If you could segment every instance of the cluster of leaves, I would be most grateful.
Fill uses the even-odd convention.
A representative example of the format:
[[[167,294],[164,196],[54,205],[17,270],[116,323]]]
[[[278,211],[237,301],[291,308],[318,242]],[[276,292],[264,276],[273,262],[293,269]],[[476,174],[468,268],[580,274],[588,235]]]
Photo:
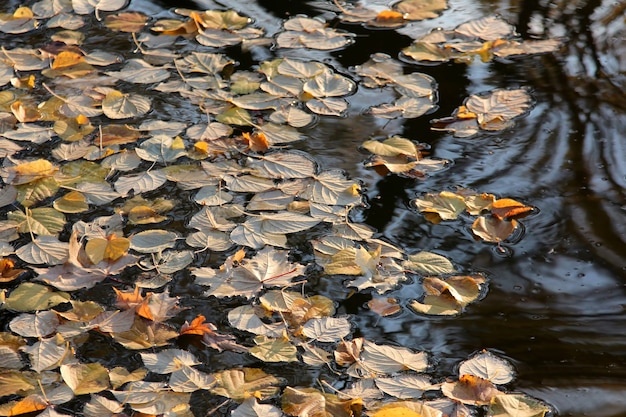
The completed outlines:
[[[426,353],[352,337],[350,317],[336,317],[334,299],[287,290],[306,283],[307,268],[291,259],[290,235],[315,230],[312,245],[317,266],[326,279],[345,279],[347,286],[382,294],[413,278],[423,286],[422,297],[409,304],[419,314],[456,315],[485,292],[485,278],[478,274],[461,274],[446,257],[425,251],[411,254],[378,238],[372,227],[351,221],[350,210],[363,204],[359,183],[337,170],[323,170],[313,156],[285,147],[304,138],[298,129],[313,125],[319,117],[346,115],[349,105],[345,97],[356,92],[358,75],[364,88],[391,87],[398,95],[395,102],[368,109],[370,116],[416,118],[436,108],[436,82],[422,73],[405,74],[400,63],[378,53],[356,68],[353,78],[324,63],[284,57],[263,62],[253,71],[235,71],[236,61],[216,49],[241,44],[243,49],[273,44],[278,48],[339,49],[355,41],[353,34],[328,27],[324,21],[297,15],[287,21],[272,40],[248,18],[230,10],[176,10],[178,17],[153,21],[142,12],[115,12],[126,6],[126,0],[43,0],[0,15],[0,31],[14,36],[12,46],[28,32],[50,33],[48,45],[2,48],[0,63],[0,145],[1,169],[0,207],[10,207],[0,222],[0,282],[11,285],[0,293],[2,308],[10,319],[7,330],[0,333],[0,416],[39,412],[46,417],[64,415],[62,406],[78,396],[85,416],[140,415],[191,416],[189,401],[194,392],[206,391],[234,402],[232,416],[326,415],[359,416],[363,409],[375,416],[472,414],[473,407],[485,407],[489,416],[544,415],[549,408],[524,395],[508,394],[495,386],[511,382],[510,365],[486,351],[462,364],[459,377],[442,382],[431,377]],[[305,387],[284,387],[286,381],[256,368],[214,369],[189,351],[174,348],[175,341],[182,336],[196,336],[209,348],[247,355],[264,362],[296,362],[327,368],[354,384],[335,395]],[[200,315],[181,326],[172,321],[185,308],[184,299],[170,296],[167,286],[176,274],[189,269],[209,297],[237,297],[243,303],[227,312],[229,326],[253,336],[237,339]],[[442,169],[447,162],[426,157],[422,145],[398,136],[365,142],[362,147],[374,154],[366,164],[383,172],[419,178]],[[446,3],[406,0],[359,22],[387,26],[437,16]],[[78,353],[96,335],[122,347],[143,363],[134,369],[105,365]],[[495,104],[466,103],[462,118],[474,114],[476,129],[502,127],[519,114],[501,103],[510,99],[494,93]],[[190,126],[189,121],[154,120],[160,95],[178,94],[205,120]],[[149,198],[146,194],[169,187],[189,194],[198,211],[189,215],[185,233],[167,226],[179,201],[174,198]],[[493,197],[483,208],[493,214],[473,230],[485,239],[506,239],[490,221],[514,224],[513,215]],[[89,49],[89,38],[80,29],[107,30],[124,40],[128,55]],[[115,284],[110,303],[82,299],[83,289],[101,289],[103,280],[115,280],[132,270],[134,282]],[[378,297],[368,305],[381,315],[395,314],[401,307],[396,299]],[[222,257],[222,264],[200,265],[200,257],[208,252]],[[343,7],[346,22],[361,14],[360,9]],[[194,46],[175,50],[179,36]],[[436,392],[440,400],[422,400],[425,391]],[[446,221],[443,209],[434,204],[430,210]],[[281,395],[283,410],[267,402]]]
[[[479,194],[468,190],[461,190],[457,192],[443,191],[437,194],[427,193],[420,198],[415,199],[411,202],[417,210],[424,214],[427,220],[435,224],[445,220],[456,220],[463,212],[476,217],[471,227],[472,232],[484,241],[497,243],[499,248],[501,243],[512,235],[519,225],[517,220],[527,216],[535,211],[534,207],[526,205],[513,199],[507,198],[498,199],[495,195],[484,193]],[[480,215],[486,211],[489,215]]]
[[[428,1],[418,0],[403,0],[393,4],[391,8],[379,10],[373,5],[358,3],[356,5],[352,3],[335,1],[334,4],[340,12],[339,17],[343,22],[352,23],[362,23],[369,27],[380,28],[398,28],[404,26],[409,22],[435,18],[439,16],[447,7],[447,0],[432,0]]]
[[[465,62],[471,61],[474,56],[479,56],[483,62],[488,62],[495,57],[502,58],[554,52],[561,46],[562,42],[557,39],[533,40],[524,40],[518,37],[513,26],[500,16],[492,15],[469,21],[462,24],[451,30],[437,29],[417,40],[401,51],[406,58],[419,62],[442,63],[450,61]]]

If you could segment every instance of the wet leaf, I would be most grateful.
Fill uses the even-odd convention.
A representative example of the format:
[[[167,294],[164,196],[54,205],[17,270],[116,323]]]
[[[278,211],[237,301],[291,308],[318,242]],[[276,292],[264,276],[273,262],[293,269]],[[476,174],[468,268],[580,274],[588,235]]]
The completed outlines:
[[[518,222],[513,219],[509,221],[501,220],[496,217],[490,217],[480,216],[472,223],[472,232],[487,242],[499,243],[507,239],[514,231],[517,228]]]
[[[515,28],[507,22],[501,16],[492,15],[470,21],[460,25],[455,30],[455,32],[469,38],[478,38],[486,41],[506,38],[515,35]]]
[[[519,417],[544,417],[547,413],[551,411],[546,405],[535,399],[523,394],[502,394],[494,396],[490,404],[486,415],[489,417],[508,417],[512,416]]]
[[[213,374],[217,382],[217,386],[211,389],[211,393],[232,399],[238,402],[242,402],[253,393],[256,398],[263,400],[271,397],[277,394],[280,388],[277,386],[283,383],[282,379],[272,376],[257,368],[241,368],[222,371]]]
[[[56,237],[50,236],[40,236],[32,240],[32,242],[20,247],[16,251],[17,256],[24,261],[33,264],[40,264],[57,265],[63,263],[67,259],[68,253],[68,243],[59,241]]]
[[[511,364],[507,361],[486,350],[483,350],[460,364],[459,369],[459,374],[463,375],[467,374],[479,377],[487,380],[495,384],[505,384],[512,381],[515,373]]]
[[[419,20],[430,19],[438,17],[442,12],[448,8],[447,1],[445,0],[404,0],[393,5],[393,8],[399,12],[404,13],[404,18],[408,20]]]
[[[478,405],[487,405],[491,403],[492,399],[498,395],[503,394],[495,386],[494,384],[489,381],[479,377],[471,375],[461,375],[458,381],[443,383],[441,387],[442,393],[447,397],[465,404]]]
[[[276,407],[270,404],[259,404],[256,398],[253,397],[249,397],[240,404],[236,409],[231,412],[231,417],[282,417],[283,415],[282,411]]]
[[[176,240],[180,238],[177,233],[159,229],[141,231],[130,238],[130,248],[141,253],[153,253],[160,252],[166,249],[174,247]]]
[[[32,314],[24,313],[11,320],[8,327],[15,333],[25,337],[32,337],[43,338],[55,332],[59,324],[60,323],[56,314],[52,311],[38,311]],[[48,301],[40,302],[38,303],[47,308],[46,304],[50,304],[52,297],[48,297]],[[12,304],[16,304],[14,301]]]
[[[455,220],[466,208],[464,198],[457,194],[447,191],[443,191],[438,194],[425,194],[420,200],[419,198],[411,201],[420,212],[429,214],[431,213],[436,217],[425,217],[430,221],[434,223],[438,223],[442,220]]]
[[[431,275],[438,275],[454,273],[456,270],[450,260],[443,256],[431,252],[423,251],[408,255],[408,260],[403,263],[403,267],[415,273],[426,276]]]
[[[124,197],[132,190],[135,193],[143,193],[147,191],[151,191],[156,189],[163,185],[167,180],[166,174],[160,170],[151,170],[135,175],[120,176],[115,183],[115,190]]]
[[[302,333],[307,337],[322,342],[338,342],[350,334],[351,324],[346,318],[325,317],[323,318],[315,318],[307,321],[302,328]]]
[[[370,372],[377,374],[390,374],[408,369],[420,372],[424,371],[428,366],[427,354],[423,352],[414,352],[409,349],[402,347],[397,347],[386,345],[379,345],[366,340],[361,357],[363,368]]]
[[[109,381],[108,370],[99,363],[81,364],[75,364],[61,365],[60,372],[63,379],[76,395],[95,393],[102,391],[109,388]]]
[[[527,216],[535,209],[531,206],[527,206],[517,201],[512,199],[505,198],[503,199],[498,199],[492,202],[491,207],[491,211],[493,215],[500,219],[518,219]]]
[[[185,366],[192,366],[200,364],[196,357],[187,351],[179,349],[169,349],[158,352],[160,353],[140,353],[144,365],[152,372],[163,374],[168,374],[183,368]]]
[[[249,305],[245,305],[232,309],[228,314],[228,319],[230,324],[237,329],[247,331],[257,335],[263,335],[276,338],[282,337],[285,329],[284,325],[275,323],[269,324],[262,321],[262,317],[257,313],[257,309]]]
[[[431,383],[429,376],[404,374],[387,378],[376,378],[375,381],[377,387],[382,391],[389,395],[402,399],[420,398],[424,391],[438,389],[438,385]]]
[[[287,340],[283,339],[273,339],[263,335],[259,335],[254,338],[255,346],[249,349],[249,353],[261,360],[265,362],[294,362],[298,360],[296,347]]]
[[[112,90],[107,94],[102,102],[102,110],[106,116],[112,119],[122,119],[141,116],[145,115],[150,110],[151,106],[150,100],[144,96],[138,95],[125,94],[116,90]]]
[[[282,408],[284,412],[292,416],[307,417],[323,416],[344,417],[351,417],[360,413],[361,407],[361,403],[360,399],[354,399],[342,400],[336,395],[323,393],[313,388],[300,388],[288,387],[283,391],[282,398]]]
[[[104,22],[107,27],[113,31],[130,32],[139,32],[146,24],[148,18],[145,14],[138,12],[125,12],[112,15],[107,15]]]

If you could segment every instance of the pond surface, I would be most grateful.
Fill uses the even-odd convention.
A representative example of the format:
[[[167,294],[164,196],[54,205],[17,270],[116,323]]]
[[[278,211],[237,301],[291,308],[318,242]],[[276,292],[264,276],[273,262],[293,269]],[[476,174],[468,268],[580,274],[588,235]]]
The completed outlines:
[[[455,365],[480,349],[496,351],[513,362],[518,373],[510,390],[523,392],[551,404],[560,416],[618,417],[626,415],[626,39],[623,3],[588,0],[561,2],[537,1],[450,0],[449,7],[439,18],[413,23],[396,30],[371,29],[332,21],[335,26],[357,34],[356,43],[343,50],[331,52],[256,48],[246,53],[231,47],[225,53],[239,61],[241,70],[278,55],[322,60],[340,73],[354,77],[353,68],[366,62],[372,53],[383,52],[394,58],[417,38],[438,27],[451,29],[468,20],[496,13],[515,25],[524,38],[564,37],[565,43],[560,52],[501,61],[421,65],[405,62],[405,71],[429,73],[438,83],[438,110],[416,119],[385,120],[363,115],[366,108],[391,100],[385,91],[361,90],[349,97],[350,108],[345,118],[323,117],[312,127],[301,130],[307,139],[293,146],[316,156],[324,169],[338,168],[363,181],[370,206],[359,213],[360,219],[378,229],[384,238],[410,252],[425,250],[443,254],[468,270],[485,273],[489,281],[487,294],[456,317],[423,317],[404,309],[400,315],[386,318],[372,314],[365,306],[371,294],[356,293],[341,304],[338,312],[351,314],[361,336],[379,343],[393,343],[430,352],[442,377],[455,374]],[[408,203],[425,192],[453,190],[458,186],[514,199],[539,208],[539,213],[522,220],[523,232],[504,244],[504,254],[488,243],[474,241],[470,229],[471,221],[431,224]],[[448,116],[469,95],[500,88],[530,87],[536,105],[510,129],[463,138],[431,130],[429,120]],[[423,180],[380,176],[362,166],[367,155],[356,150],[367,139],[398,135],[431,145],[430,156],[453,161],[450,167]],[[332,16],[322,8],[323,2],[264,0],[195,1],[133,0],[129,9],[161,17],[171,16],[170,7],[206,8],[230,8],[251,17],[271,35],[279,30],[284,19],[297,14]],[[201,121],[196,111],[189,117],[180,97],[171,103],[165,100],[154,108],[163,118],[194,123]],[[315,289],[325,295],[350,293],[341,282],[320,281]],[[311,384],[317,376],[279,367],[292,383]],[[406,301],[418,294],[408,285],[387,295]],[[176,295],[196,294],[187,282],[171,290]],[[219,305],[193,300],[207,316]],[[115,49],[116,39],[107,39],[107,47]],[[237,364],[237,357],[225,355],[223,359]],[[386,2],[367,2],[385,8]],[[103,39],[88,40],[93,46]],[[94,356],[110,354],[93,351]]]
[[[367,60],[371,53],[384,52],[394,57],[415,38],[436,27],[451,28],[470,19],[497,12],[511,22],[524,37],[564,36],[567,44],[559,53],[501,62],[421,66],[407,63],[407,69],[431,74],[438,82],[439,111],[410,121],[392,121],[385,125],[362,116],[362,110],[382,100],[378,94],[360,92],[351,98],[351,111],[346,119],[325,118],[307,132],[307,140],[300,146],[320,159],[326,168],[340,167],[365,182],[371,206],[364,214],[365,220],[394,242],[409,250],[432,250],[445,254],[459,264],[486,273],[490,280],[488,295],[456,318],[423,318],[407,312],[392,318],[373,317],[363,308],[368,296],[351,297],[342,308],[354,315],[360,332],[370,340],[394,342],[432,352],[443,373],[473,352],[486,347],[511,358],[519,373],[513,387],[552,404],[561,416],[622,416],[626,414],[626,50],[623,6],[613,2],[485,1],[453,0],[440,18],[411,24],[395,31],[368,30],[356,25],[337,25],[358,34],[355,44],[344,50],[319,56],[344,73]],[[423,194],[457,186],[508,196],[540,208],[540,213],[524,220],[525,234],[515,243],[505,245],[512,253],[504,257],[490,245],[473,241],[468,230],[447,224],[431,225],[409,208],[409,200]],[[505,131],[461,140],[429,129],[428,119],[448,116],[468,95],[493,89],[529,86],[537,104],[530,114]],[[354,150],[369,137],[394,134],[431,144],[433,156],[455,161],[449,169],[420,182],[394,177],[382,178],[362,167],[363,156]],[[279,27],[282,19],[302,12],[310,16],[323,15],[314,2],[278,1],[229,1],[228,6],[253,17],[270,32]],[[345,291],[338,285],[325,291]],[[211,7],[211,2],[197,2],[204,7]]]

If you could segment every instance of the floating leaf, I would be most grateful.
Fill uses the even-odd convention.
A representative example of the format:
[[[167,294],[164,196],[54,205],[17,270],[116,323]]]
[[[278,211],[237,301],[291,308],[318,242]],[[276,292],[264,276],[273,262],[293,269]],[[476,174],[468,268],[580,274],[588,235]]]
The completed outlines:
[[[403,263],[403,267],[415,273],[426,276],[431,275],[439,275],[457,272],[450,260],[443,256],[430,252],[422,251],[408,256],[408,260]]]
[[[495,386],[492,382],[476,376],[470,375],[462,375],[458,381],[443,383],[441,387],[442,393],[447,397],[465,404],[478,405],[487,405],[491,403],[492,399],[498,395],[503,394]]]
[[[472,223],[472,232],[487,242],[499,243],[507,239],[514,231],[517,228],[518,222],[513,219],[509,221],[499,219],[495,217],[490,217],[480,216]]]
[[[169,349],[158,352],[160,353],[140,353],[144,365],[152,372],[163,374],[168,374],[178,370],[185,366],[192,366],[200,364],[194,355],[184,350],[178,349]]]
[[[298,360],[296,347],[288,341],[283,339],[272,339],[262,335],[254,337],[255,346],[249,349],[249,353],[261,360],[265,362],[294,362]]]
[[[389,374],[403,370],[410,369],[419,372],[424,371],[428,366],[427,355],[423,352],[414,352],[409,349],[402,347],[397,347],[386,345],[378,345],[366,340],[364,344],[364,348],[361,355],[362,365],[368,372],[373,372],[377,374]]]
[[[442,220],[454,220],[466,209],[464,197],[448,191],[443,191],[438,194],[426,194],[420,199],[416,199],[412,201],[415,206],[419,211],[427,214],[427,220],[437,224]]]
[[[121,176],[115,183],[115,190],[121,195],[126,196],[131,190],[137,193],[141,193],[154,190],[166,183],[167,177],[163,171],[159,170],[151,170],[135,175]]]
[[[522,394],[502,394],[494,396],[490,404],[486,415],[489,417],[508,417],[512,416],[519,417],[544,417],[547,413],[551,411],[546,405],[535,399]]]
[[[159,229],[154,229],[140,232],[131,237],[130,242],[130,248],[142,253],[151,253],[160,252],[166,249],[174,247],[176,240],[180,238],[177,233]]]
[[[505,384],[513,380],[514,374],[514,370],[511,364],[507,361],[484,349],[459,365],[459,374],[463,375],[467,374],[476,376],[488,380],[495,384]]]
[[[241,402],[248,398],[250,393],[254,392],[256,397],[261,400],[272,397],[278,393],[279,389],[278,385],[282,384],[282,379],[272,376],[257,368],[242,368],[227,370],[215,373],[213,375],[217,381],[217,386],[210,390],[213,394],[222,396],[233,399],[236,401]]]
[[[282,417],[283,415],[282,411],[278,408],[270,404],[259,404],[256,398],[252,397],[249,397],[243,401],[236,409],[231,412],[231,417]]]
[[[288,387],[283,391],[282,398],[282,408],[284,412],[291,416],[311,417],[318,416],[351,417],[360,412],[361,407],[361,403],[360,399],[341,399],[336,395],[323,393],[313,388],[300,388]]]
[[[106,116],[112,119],[121,119],[142,116],[150,110],[151,105],[149,99],[139,95],[124,94],[116,90],[112,90],[107,94],[102,102],[102,110]]]
[[[406,20],[420,20],[436,18],[448,7],[446,0],[404,0],[393,5],[393,8],[399,12],[403,13]]]
[[[24,261],[33,264],[42,264],[57,265],[62,263],[67,259],[68,253],[68,243],[59,241],[56,237],[50,236],[39,236],[32,241],[32,242],[20,247],[16,251],[17,256]]]
[[[341,340],[345,337],[350,334],[351,325],[347,319],[343,318],[323,317],[325,318],[315,318],[307,321],[302,328],[302,333],[307,337],[322,342],[337,342]]]
[[[82,364],[75,364],[61,365],[60,372],[63,379],[76,395],[95,393],[102,391],[109,388],[109,381],[108,370],[98,363]]]
[[[112,15],[107,15],[104,22],[107,27],[113,31],[130,32],[138,32],[146,25],[148,18],[145,14],[138,12],[125,12]]]
[[[9,324],[9,328],[15,333],[25,337],[32,337],[43,338],[55,332],[59,324],[59,320],[56,314],[52,311],[38,311],[32,314],[24,313],[13,319]],[[45,307],[52,301],[53,296],[51,295],[45,300],[41,301],[41,295],[37,294],[39,297],[39,304]],[[12,306],[20,302],[18,301],[13,301]],[[23,306],[18,304],[18,306],[24,308],[30,306]],[[29,302],[34,305],[33,301]]]
[[[382,391],[389,395],[402,399],[420,398],[424,391],[432,390],[438,388],[438,385],[432,384],[429,377],[422,375],[416,375],[405,374],[387,378],[376,378],[375,381],[377,387]]]
[[[524,205],[524,204],[512,199],[505,198],[503,199],[498,199],[492,202],[491,207],[491,211],[493,215],[500,219],[518,219],[526,216],[533,211],[533,207]]]

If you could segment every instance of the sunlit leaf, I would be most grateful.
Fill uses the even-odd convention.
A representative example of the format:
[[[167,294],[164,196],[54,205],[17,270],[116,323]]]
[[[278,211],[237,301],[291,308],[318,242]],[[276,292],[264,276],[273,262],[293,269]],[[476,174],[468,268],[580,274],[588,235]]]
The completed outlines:
[[[136,318],[134,324],[130,330],[112,334],[114,340],[129,349],[135,350],[152,348],[169,344],[169,340],[178,336],[177,332],[169,326],[165,324],[157,322],[152,322],[140,318]]]
[[[158,352],[160,353],[140,353],[144,365],[152,372],[163,374],[168,374],[180,369],[184,366],[192,366],[200,364],[194,355],[184,350],[176,349],[169,349]]]
[[[118,402],[110,399],[103,396],[97,395],[92,395],[90,401],[85,404],[82,411],[86,417],[113,417],[113,416],[123,412],[124,406]]]
[[[325,318],[315,318],[307,321],[302,328],[302,333],[307,337],[322,342],[336,342],[341,340],[345,337],[350,334],[351,324],[346,318],[323,317]]]
[[[282,417],[283,415],[282,411],[278,408],[270,404],[259,404],[256,398],[252,397],[249,397],[243,401],[236,409],[231,412],[231,417]]]
[[[124,94],[116,90],[111,90],[105,97],[102,102],[102,110],[106,116],[112,119],[121,119],[142,116],[150,110],[151,104],[149,99],[143,96],[139,95]]]
[[[312,78],[303,85],[303,90],[315,97],[325,97],[344,96],[353,93],[356,89],[355,83],[351,80],[341,75],[334,73],[330,70],[326,70]]]
[[[336,394],[327,394],[319,391],[313,388],[300,388],[288,387],[283,391],[282,398],[282,408],[284,412],[291,416],[308,417],[324,416],[343,417],[350,417],[360,414],[361,407],[361,403],[360,399],[340,399]]]
[[[142,253],[150,253],[163,251],[168,248],[172,248],[175,244],[175,241],[180,237],[177,233],[159,229],[154,229],[140,232],[132,236],[130,240],[130,248]]]
[[[76,14],[89,14],[95,11],[101,10],[102,11],[116,11],[122,8],[126,5],[128,0],[72,0],[72,5]]]
[[[502,199],[498,199],[492,202],[491,207],[491,211],[493,215],[500,219],[518,219],[524,217],[532,212],[534,208],[530,206],[527,206],[513,199],[504,198]]]
[[[458,381],[443,383],[441,387],[442,393],[449,398],[459,401],[465,404],[480,405],[489,405],[495,396],[503,394],[497,389],[493,383],[485,379],[471,375],[461,375]]]
[[[43,264],[56,265],[62,263],[67,259],[68,253],[68,243],[59,241],[55,236],[40,236],[32,240],[32,242],[20,247],[16,251],[17,256],[24,261],[33,264]]]
[[[513,219],[509,221],[499,219],[496,217],[490,217],[480,216],[472,223],[472,232],[487,242],[499,243],[505,240],[514,232],[518,225],[517,221]]]
[[[238,329],[250,332],[254,334],[277,338],[282,337],[285,330],[284,324],[269,324],[262,321],[255,308],[249,305],[244,305],[233,309],[228,314],[228,319],[230,324],[234,327]]]
[[[393,9],[398,11],[404,14],[404,18],[408,20],[420,20],[436,18],[448,7],[446,0],[404,0],[393,5]]]
[[[261,360],[265,362],[293,362],[298,360],[296,347],[288,341],[283,339],[272,339],[262,335],[254,337],[255,346],[249,349],[249,353]]]
[[[33,233],[38,235],[55,236],[59,234],[63,229],[66,222],[65,216],[60,212],[53,208],[43,207],[39,207],[34,209],[27,209],[26,213],[19,211],[14,211],[7,213],[7,218],[12,221],[18,223],[18,231],[22,233]]]
[[[403,267],[415,273],[426,276],[431,275],[439,275],[457,272],[450,260],[443,256],[430,252],[422,251],[408,256],[408,260],[403,263]]]
[[[487,350],[483,350],[460,364],[459,369],[459,374],[463,375],[467,374],[476,376],[488,380],[495,384],[506,384],[512,380],[515,372],[511,364],[506,360],[495,355]]]
[[[464,198],[457,194],[447,191],[443,191],[438,194],[425,194],[421,199],[419,198],[412,201],[415,206],[420,212],[430,214],[430,212],[437,217],[427,217],[428,220],[434,223],[438,223],[442,220],[455,220],[466,208]]]
[[[513,416],[518,417],[544,417],[547,413],[551,411],[546,405],[531,397],[521,394],[498,394],[492,400],[486,414],[489,417],[509,417]]]
[[[114,72],[107,72],[107,75],[132,83],[143,84],[147,84],[154,83],[166,80],[170,76],[170,72],[166,68],[153,66],[141,59],[130,59],[120,71]],[[141,96],[128,96],[130,103],[137,107],[137,113],[142,114],[149,110],[149,101]],[[122,118],[131,116],[116,117],[112,117],[105,108],[105,104],[108,100],[119,99],[122,97],[118,94],[111,97],[109,92],[103,102],[103,108],[107,116],[111,118]],[[114,107],[123,114],[131,113],[131,110],[123,109],[121,103]],[[115,105],[107,104],[107,107]]]
[[[80,213],[88,210],[89,208],[86,197],[81,193],[77,191],[71,191],[54,201],[53,207],[60,212],[65,213]]]
[[[428,366],[427,354],[424,352],[414,352],[409,349],[402,347],[396,347],[388,345],[378,345],[366,340],[361,357],[363,367],[369,372],[373,372],[377,374],[389,374],[403,370],[410,369],[419,372],[424,371]]]
[[[58,316],[53,311],[38,311],[32,314],[28,313],[24,313],[11,320],[8,327],[15,333],[25,337],[32,337],[43,338],[55,332],[59,324]]]
[[[40,373],[45,370],[49,370],[57,368],[68,353],[69,347],[61,336],[42,339],[32,345],[24,347],[23,351],[28,353],[32,369]]]
[[[120,176],[115,183],[115,190],[125,197],[131,190],[136,193],[141,193],[154,190],[166,183],[167,177],[163,171],[159,170],[151,170],[135,175]]]
[[[254,174],[259,176],[277,179],[298,178],[304,178],[311,177],[317,172],[317,163],[306,154],[294,151],[282,151],[268,154],[257,159],[248,159],[248,165]]]
[[[108,28],[115,31],[130,32],[139,32],[146,24],[148,18],[145,14],[137,12],[125,12],[112,15],[107,15],[104,22]]]
[[[402,399],[420,398],[424,391],[432,390],[438,388],[438,385],[434,384],[430,381],[430,377],[422,375],[403,374],[397,376],[385,378],[376,378],[375,381],[377,387],[387,394]]]
[[[274,376],[267,374],[260,369],[254,368],[242,368],[227,370],[215,373],[213,375],[217,381],[217,386],[211,389],[211,393],[233,399],[238,402],[242,402],[251,395],[248,395],[255,392],[254,396],[261,400],[274,396],[280,391],[278,385],[282,384],[283,380]]]
[[[455,32],[469,38],[478,38],[486,41],[510,37],[515,34],[515,28],[507,22],[501,17],[496,15],[492,15],[469,21],[455,28]]]
[[[69,301],[69,294],[62,292],[55,292],[47,286],[26,282],[21,284],[11,292],[9,297],[4,301],[4,308],[19,311],[24,311],[45,310],[62,303]]]

